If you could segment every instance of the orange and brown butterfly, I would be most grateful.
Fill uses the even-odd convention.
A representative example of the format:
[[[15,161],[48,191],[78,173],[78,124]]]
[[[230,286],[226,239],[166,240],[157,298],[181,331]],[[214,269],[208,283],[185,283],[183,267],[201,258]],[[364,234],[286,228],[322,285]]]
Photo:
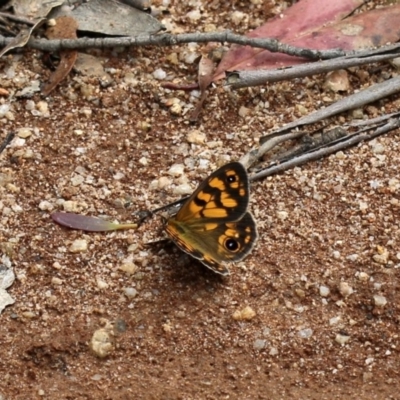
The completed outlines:
[[[229,274],[229,269],[222,263],[240,261],[252,250],[258,237],[256,223],[251,213],[247,211],[249,200],[249,181],[247,173],[243,165],[238,162],[231,162],[218,169],[202,182],[195,191],[179,210],[176,215],[166,221],[165,229],[168,235],[180,249],[199,260],[206,266],[215,272],[224,275]]]

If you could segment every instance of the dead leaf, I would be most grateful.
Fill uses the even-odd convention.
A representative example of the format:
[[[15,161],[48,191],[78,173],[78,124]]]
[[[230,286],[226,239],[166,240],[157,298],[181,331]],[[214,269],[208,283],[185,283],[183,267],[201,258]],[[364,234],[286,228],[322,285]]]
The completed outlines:
[[[67,77],[74,65],[77,58],[77,50],[62,50],[60,53],[60,61],[58,67],[51,75],[47,83],[42,87],[42,94],[46,96],[64,79]],[[74,18],[67,16],[63,16],[56,19],[56,25],[48,28],[46,32],[47,39],[75,39],[76,37],[77,24]]]
[[[72,14],[78,23],[78,29],[81,31],[95,32],[107,35],[122,36],[133,36],[144,33],[156,33],[165,28],[156,19],[149,14],[124,4],[109,0],[91,0],[89,3],[85,3],[73,10]]]
[[[198,79],[199,87],[201,94],[200,99],[195,108],[191,114],[190,119],[193,122],[197,121],[200,112],[203,106],[204,101],[207,96],[207,89],[212,81],[212,75],[215,67],[214,63],[207,55],[203,55],[200,60],[199,64],[198,73]]]
[[[248,34],[247,37],[258,38],[275,38],[285,43],[304,48],[323,49],[341,47],[338,42],[335,46],[332,39],[326,44],[326,38],[319,34],[325,25],[339,22],[362,4],[363,0],[339,0],[335,1],[317,0],[301,0],[284,12]],[[224,77],[226,71],[231,71],[279,68],[310,61],[280,53],[272,53],[267,50],[245,46],[233,46],[231,50],[224,56],[215,73],[213,80],[218,80]],[[318,40],[315,39],[318,34]]]
[[[64,1],[58,0],[48,1],[44,2],[40,0],[14,0],[10,3],[14,7],[14,12],[18,15],[32,19],[33,26],[31,28],[23,30],[0,52],[0,58],[10,50],[25,46],[29,40],[33,32],[43,24],[46,17],[54,7],[61,5]]]

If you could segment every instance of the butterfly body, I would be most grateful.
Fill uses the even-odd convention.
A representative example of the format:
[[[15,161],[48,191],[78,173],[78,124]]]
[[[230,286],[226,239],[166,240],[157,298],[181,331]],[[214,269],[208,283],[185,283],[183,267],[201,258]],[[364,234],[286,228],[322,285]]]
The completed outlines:
[[[243,259],[252,249],[257,239],[257,233],[256,224],[251,214],[247,209],[249,201],[249,183],[247,173],[243,165],[238,162],[233,162],[223,166],[213,173],[205,180],[200,185],[180,209],[177,214],[167,220],[165,228],[166,232],[179,248],[199,260],[211,270],[226,276],[230,272],[222,263],[227,262],[234,262]]]

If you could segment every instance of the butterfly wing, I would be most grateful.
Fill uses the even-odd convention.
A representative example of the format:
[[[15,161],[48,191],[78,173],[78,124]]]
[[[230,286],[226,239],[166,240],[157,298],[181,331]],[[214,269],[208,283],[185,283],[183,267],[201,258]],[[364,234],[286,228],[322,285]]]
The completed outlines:
[[[224,222],[237,221],[244,215],[247,209],[249,201],[249,183],[247,173],[243,165],[238,162],[232,162],[221,167],[202,182],[188,200],[184,204],[174,218],[178,221],[190,223],[200,223],[204,219]]]
[[[200,261],[209,268],[218,273],[225,275],[229,273],[228,269],[220,263],[227,262],[233,262],[242,260],[252,249],[258,237],[256,224],[251,213],[247,212],[239,221],[225,223],[203,222],[203,224],[186,224],[174,219],[169,220],[166,230],[169,235],[180,249],[184,251]]]
[[[249,200],[249,183],[247,173],[242,164],[237,162],[232,162],[220,168],[203,181],[174,217],[168,220],[165,228],[167,233],[179,248],[199,260],[205,265],[216,272],[225,275],[229,273],[228,269],[219,263],[241,260],[250,252],[257,238],[256,224],[251,214],[247,212]]]

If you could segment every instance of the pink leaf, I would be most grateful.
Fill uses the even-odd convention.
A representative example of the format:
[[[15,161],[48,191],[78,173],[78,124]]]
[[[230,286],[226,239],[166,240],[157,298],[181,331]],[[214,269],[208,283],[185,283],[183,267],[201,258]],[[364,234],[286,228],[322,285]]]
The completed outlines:
[[[360,0],[340,0],[336,1],[316,0],[301,0],[279,16],[274,18],[259,28],[249,33],[247,37],[266,38],[275,38],[285,43],[300,47],[320,50],[338,48],[345,50],[350,50],[376,46],[391,42],[397,41],[399,37],[397,26],[400,15],[400,6],[396,5],[384,8],[377,9],[344,19],[348,15],[364,2]],[[310,61],[300,58],[278,53],[272,53],[264,49],[239,46],[234,46],[223,58],[214,75],[214,81],[224,77],[224,71],[266,69],[284,67]]]
[[[99,218],[77,214],[72,213],[54,212],[51,216],[54,221],[63,226],[73,229],[96,232],[109,231],[121,229],[126,229],[137,228],[137,224],[119,224],[110,222]]]

